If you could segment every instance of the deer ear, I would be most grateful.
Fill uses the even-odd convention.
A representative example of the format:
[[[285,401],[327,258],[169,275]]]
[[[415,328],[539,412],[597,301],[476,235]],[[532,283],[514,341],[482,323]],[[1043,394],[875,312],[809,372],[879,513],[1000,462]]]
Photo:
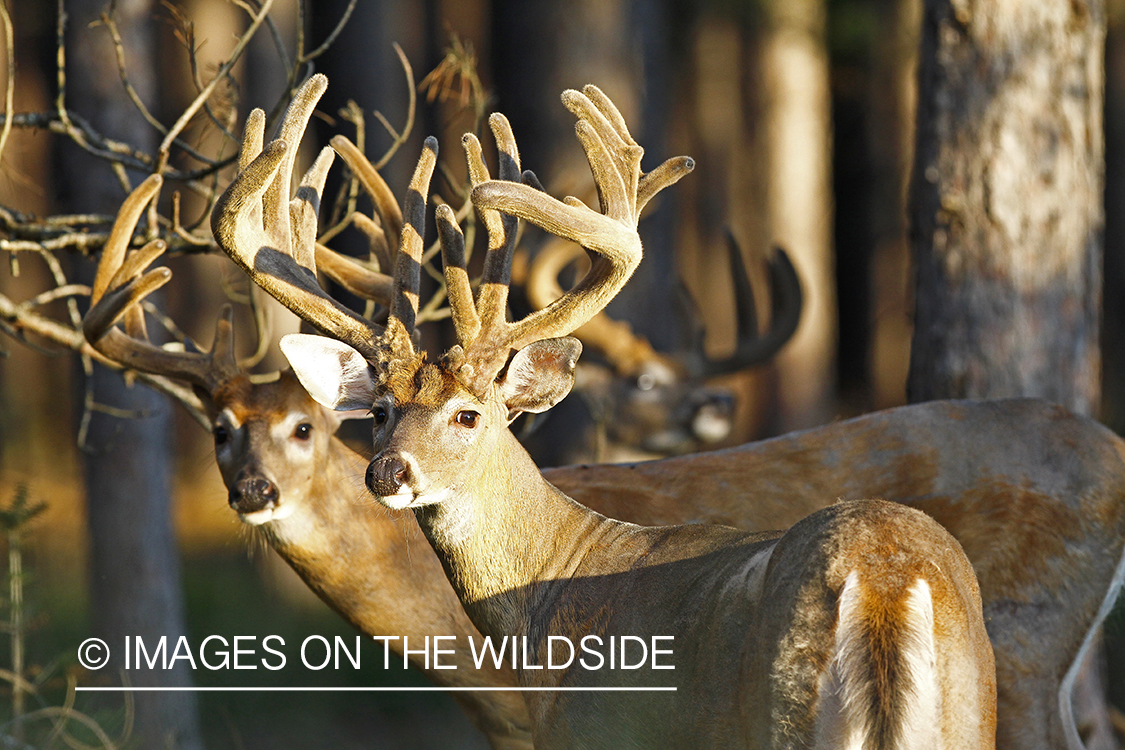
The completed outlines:
[[[509,410],[509,420],[523,412],[539,413],[548,410],[564,398],[571,390],[575,377],[574,370],[582,348],[581,343],[572,336],[535,341],[517,352],[497,384],[501,398]]]
[[[313,399],[324,406],[337,411],[369,409],[374,401],[374,380],[366,359],[356,350],[344,343],[322,336],[303,334],[288,334],[281,339],[280,346],[298,379]]]

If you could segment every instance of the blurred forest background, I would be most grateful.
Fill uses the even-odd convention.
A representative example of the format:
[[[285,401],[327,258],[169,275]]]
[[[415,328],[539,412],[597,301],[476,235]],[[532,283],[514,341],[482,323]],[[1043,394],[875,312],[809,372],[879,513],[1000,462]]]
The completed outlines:
[[[696,159],[696,171],[660,198],[641,225],[646,254],[638,273],[609,309],[664,352],[689,351],[699,338],[708,356],[723,357],[734,347],[736,302],[726,249],[728,230],[742,247],[763,326],[769,321],[770,294],[765,265],[775,244],[787,249],[802,283],[804,307],[794,339],[770,362],[707,381],[732,392],[737,406],[731,430],[716,445],[731,445],[906,403],[914,304],[908,203],[914,154],[922,0],[511,0],[307,0],[274,0],[268,17],[212,100],[212,111],[197,113],[181,137],[199,152],[227,158],[238,148],[221,130],[239,135],[250,107],[273,111],[290,89],[295,54],[333,42],[309,64],[330,79],[309,156],[336,132],[358,140],[354,111],[363,114],[365,150],[373,160],[395,141],[374,112],[400,130],[411,111],[409,84],[393,45],[400,44],[419,81],[438,68],[437,80],[418,95],[415,124],[383,172],[396,195],[402,195],[424,135],[439,135],[451,185],[464,178],[459,136],[493,110],[509,116],[524,160],[552,194],[588,196],[593,186],[559,92],[595,82],[619,105],[650,167],[683,153]],[[47,510],[13,534],[24,559],[23,670],[62,702],[76,644],[90,633],[134,626],[127,618],[160,612],[147,626],[167,635],[350,633],[269,550],[258,549],[231,511],[213,460],[210,436],[162,397],[123,388],[99,368],[89,377],[72,354],[2,338],[0,364],[0,504],[25,492]],[[103,135],[152,154],[163,136],[128,98],[115,58],[152,119],[170,126],[227,59],[262,4],[246,0],[66,0],[66,106]],[[184,748],[481,747],[483,742],[444,696],[388,695],[269,697],[237,694],[172,704],[186,723]],[[28,217],[113,214],[125,194],[110,164],[76,146],[55,121],[52,129],[25,120],[1,136],[0,197],[7,238],[1,242],[0,296],[25,301],[54,287],[53,257],[67,277],[88,282],[91,265],[75,247],[49,254],[21,251],[12,227]],[[1081,403],[1119,434],[1125,433],[1125,380],[1117,376],[1125,347],[1125,41],[1125,0],[1108,0],[1105,10],[1105,247],[1101,385]],[[15,66],[8,113],[56,113],[59,11],[54,3],[14,0],[1,79]],[[206,346],[218,306],[249,291],[228,260],[184,241],[169,262],[175,273],[162,304],[179,327]],[[87,488],[131,474],[139,466],[145,483],[124,489],[125,503],[87,504]],[[591,438],[560,410],[534,436],[544,443]],[[78,706],[118,734],[131,712],[108,700]],[[190,232],[207,233],[206,203],[185,192],[179,215]],[[1110,673],[1111,697],[1125,705],[1124,662]],[[298,325],[277,308],[270,312],[274,339]],[[202,168],[185,150],[173,149],[172,165],[185,172]],[[344,233],[334,247],[365,254],[363,238]],[[1108,640],[1117,665],[1125,632],[1111,621]],[[395,674],[356,679],[420,685],[419,678]],[[147,608],[129,616],[111,602],[142,599]],[[243,346],[253,338],[249,312],[238,311]],[[66,321],[66,304],[43,304],[43,314]],[[274,346],[259,366],[264,370],[283,366]],[[214,172],[220,190],[232,173],[227,166]],[[571,457],[595,456],[583,441]],[[353,433],[360,448],[368,427]]]

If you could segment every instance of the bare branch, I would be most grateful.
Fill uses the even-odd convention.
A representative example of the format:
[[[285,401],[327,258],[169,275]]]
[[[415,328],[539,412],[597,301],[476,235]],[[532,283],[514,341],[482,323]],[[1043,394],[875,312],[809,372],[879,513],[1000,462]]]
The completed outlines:
[[[394,140],[384,155],[372,166],[377,170],[385,166],[394,155],[402,144],[408,139],[414,124],[416,109],[416,86],[412,68],[404,52],[398,44],[394,43],[394,48],[399,59],[406,77],[408,93],[408,105],[407,118],[401,133],[397,133],[383,115],[376,110],[373,115],[381,122],[391,135]]]
[[[348,5],[336,26],[321,45],[311,52],[300,58],[300,63],[305,63],[311,61],[324,54],[335,41],[350,18],[357,4],[357,0],[350,0]]]
[[[10,16],[5,2],[0,2],[0,19],[3,23],[4,27],[7,69],[7,78],[5,92],[5,114],[13,111],[14,105],[15,69],[14,34]],[[0,131],[0,162],[2,157],[12,126],[6,117],[3,127]]]
[[[0,293],[0,320],[22,334],[32,334],[79,353],[115,370],[121,371],[123,367],[99,353],[88,344],[80,329],[80,319],[78,327],[68,327],[32,310],[28,302],[16,303]],[[178,401],[188,410],[189,414],[206,429],[210,429],[210,421],[205,415],[202,404],[190,389],[175,382],[159,376],[137,373],[140,380]]]
[[[186,126],[191,119],[209,97],[217,85],[232,69],[270,10],[275,0],[265,0],[259,12],[254,18],[247,30],[239,39],[231,53],[230,57],[220,68],[211,80],[188,106],[169,130],[159,147],[156,173],[163,174],[168,160],[170,147],[173,141]]]

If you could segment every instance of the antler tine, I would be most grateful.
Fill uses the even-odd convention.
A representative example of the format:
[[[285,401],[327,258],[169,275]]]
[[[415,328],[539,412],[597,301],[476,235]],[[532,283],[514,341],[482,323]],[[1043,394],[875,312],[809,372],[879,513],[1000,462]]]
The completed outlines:
[[[638,217],[654,196],[668,186],[673,185],[694,169],[694,161],[691,157],[681,156],[668,159],[650,172],[641,175],[638,186],[638,192],[636,202],[636,210]]]
[[[618,129],[623,126],[620,116],[598,89],[589,89],[602,108],[584,94],[568,90],[563,101],[581,118],[576,128],[597,182],[605,214],[596,212],[575,199],[559,201],[526,185],[513,182],[490,181],[474,187],[472,198],[478,208],[491,208],[523,218],[558,236],[577,242],[596,255],[589,272],[577,286],[545,308],[510,326],[504,338],[511,348],[518,349],[536,339],[562,336],[576,329],[603,308],[624,285],[641,259],[641,243],[636,231],[638,216],[635,207],[641,181],[639,176],[641,148]],[[652,185],[661,188],[671,184],[694,166],[690,159],[680,157],[675,168],[666,165],[660,169],[661,181]]]
[[[467,270],[465,255],[464,236],[456,220],[456,216],[452,208],[446,204],[441,204],[436,209],[435,216],[438,229],[449,304],[458,340],[464,342],[472,342],[480,332],[481,322],[473,298],[473,294]]]
[[[264,133],[266,117],[265,112],[259,108],[255,108],[249,113],[245,126],[243,140],[239,155],[239,171],[244,171],[263,149],[264,143]]]
[[[371,270],[362,265],[353,258],[340,254],[321,244],[317,243],[315,247],[317,267],[330,278],[353,294],[365,299],[372,300],[384,305],[389,304],[392,295],[393,279],[390,275]]]
[[[800,280],[792,263],[784,249],[775,246],[773,257],[768,261],[769,285],[771,296],[771,316],[769,329],[765,335],[759,335],[754,308],[753,295],[739,247],[733,236],[728,233],[728,249],[738,311],[738,342],[735,351],[729,356],[719,360],[704,359],[703,377],[710,377],[740,370],[767,361],[790,339],[799,324],[803,299]]]
[[[333,158],[331,150],[323,152],[303,181],[296,200],[298,205],[290,206],[287,196],[289,177],[281,168],[290,169],[297,142],[326,84],[324,76],[318,74],[303,85],[287,111],[281,131],[293,141],[278,139],[265,146],[242,170],[218,200],[212,215],[212,228],[219,246],[259,285],[297,315],[324,333],[350,345],[372,360],[378,357],[377,338],[382,330],[329,297],[319,286],[315,277],[315,207],[322,189],[324,176]],[[243,152],[253,153],[259,129],[256,115],[249,120]],[[294,235],[303,247],[297,253],[304,265],[294,255]],[[298,227],[290,228],[290,221],[298,221]],[[284,231],[276,227],[276,223],[285,224]]]
[[[127,314],[141,314],[139,301],[169,281],[172,273],[166,268],[159,268],[145,273],[145,269],[165,251],[166,243],[156,239],[126,256],[123,251],[145,205],[159,187],[160,179],[150,177],[130,194],[119,211],[111,237],[102,254],[96,274],[100,294],[83,319],[83,334],[96,351],[127,368],[185,380],[210,389],[239,372],[231,351],[230,312],[226,312],[225,332],[221,320],[211,354],[169,351],[151,344],[141,327],[133,326],[129,335],[114,327],[118,319]]]
[[[263,225],[279,247],[288,247],[291,240],[289,214],[291,183],[298,145],[314,109],[327,87],[327,78],[320,73],[309,78],[295,93],[282,120],[275,141],[283,141],[291,147],[282,154],[280,163],[263,196]]]
[[[503,324],[505,320],[510,279],[510,271],[518,222],[518,217],[484,209],[481,214],[489,234],[489,249],[486,255],[477,306],[483,325],[490,325],[494,320]],[[490,116],[489,123],[498,149],[498,179],[504,181],[519,182],[521,174],[518,148],[509,122],[505,116],[498,112]],[[487,178],[487,169],[483,173]]]
[[[352,225],[367,237],[369,245],[369,256],[377,262],[380,268],[389,269],[393,267],[393,260],[388,242],[387,234],[378,220],[361,213],[355,213],[352,219]]]
[[[402,212],[391,190],[382,177],[366,157],[353,142],[343,135],[336,135],[329,142],[357,177],[372,200],[377,214],[389,235],[388,242],[391,247],[397,248],[403,231],[403,217]]]
[[[302,178],[296,197],[289,202],[289,221],[292,227],[292,245],[291,256],[298,265],[308,269],[315,279],[316,273],[316,238],[321,196],[328,171],[334,159],[334,153],[331,148],[325,147]]]
[[[156,173],[147,178],[127,196],[118,212],[108,239],[103,247],[101,260],[97,269],[91,293],[91,304],[95,304],[107,290],[111,279],[123,263],[128,246],[140,217],[148,204],[159,191],[162,185],[162,177]]]
[[[404,222],[399,251],[396,261],[390,311],[385,338],[390,346],[393,357],[410,357],[414,352],[410,337],[413,333],[418,309],[422,254],[424,247],[424,233],[425,211],[430,182],[437,162],[438,146],[437,139],[431,136],[426,139],[404,202]]]

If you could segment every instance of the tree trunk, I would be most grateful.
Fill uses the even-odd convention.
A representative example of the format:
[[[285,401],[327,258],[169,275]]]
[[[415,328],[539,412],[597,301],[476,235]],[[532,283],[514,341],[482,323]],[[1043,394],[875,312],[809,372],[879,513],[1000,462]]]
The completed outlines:
[[[930,0],[925,7],[920,75],[918,136],[913,187],[912,240],[917,271],[916,317],[908,392],[911,401],[958,397],[1042,396],[1084,414],[1096,414],[1099,398],[1098,318],[1101,298],[1103,151],[1102,133],[1104,12],[1101,2],[973,3]]]
[[[1101,299],[1104,157],[1102,120],[1106,15],[1101,1],[1020,3],[927,0],[924,10],[919,85],[918,129],[913,183],[912,242],[917,275],[915,326],[908,387],[909,400],[1038,396],[1060,403],[1081,414],[1094,415],[1098,412],[1100,367],[1098,332]],[[1076,709],[1088,748],[1114,746],[1096,663],[1087,660]]]
[[[831,190],[831,107],[828,54],[826,44],[826,8],[823,0],[771,0],[763,5],[766,29],[761,52],[769,164],[768,213],[772,238],[789,252],[803,284],[805,299],[801,322],[790,343],[778,356],[781,426],[787,431],[822,424],[831,418],[835,392],[834,368],[837,326],[832,239],[833,205]]]
[[[170,516],[171,489],[170,410],[162,396],[142,386],[126,388],[120,375],[96,365],[91,381],[95,402],[136,413],[138,418],[121,418],[94,410],[89,425],[85,470],[91,553],[90,567],[94,633],[107,640],[114,657],[109,667],[123,668],[124,636],[142,637],[150,646],[166,635],[170,650],[184,631],[179,559]],[[106,6],[103,0],[68,1],[67,66],[68,104],[103,134],[154,152],[155,135],[126,97],[117,72],[111,40],[104,28],[89,28]],[[135,693],[135,723],[130,746],[147,749],[201,748],[195,697],[187,692],[151,693]],[[116,213],[125,193],[109,168],[69,144],[59,152],[59,187],[67,211]],[[132,83],[154,111],[156,61],[151,17],[156,4],[147,0],[118,0],[115,14],[128,56]],[[190,685],[190,676],[180,660],[178,670],[128,671],[130,682],[137,686]]]

